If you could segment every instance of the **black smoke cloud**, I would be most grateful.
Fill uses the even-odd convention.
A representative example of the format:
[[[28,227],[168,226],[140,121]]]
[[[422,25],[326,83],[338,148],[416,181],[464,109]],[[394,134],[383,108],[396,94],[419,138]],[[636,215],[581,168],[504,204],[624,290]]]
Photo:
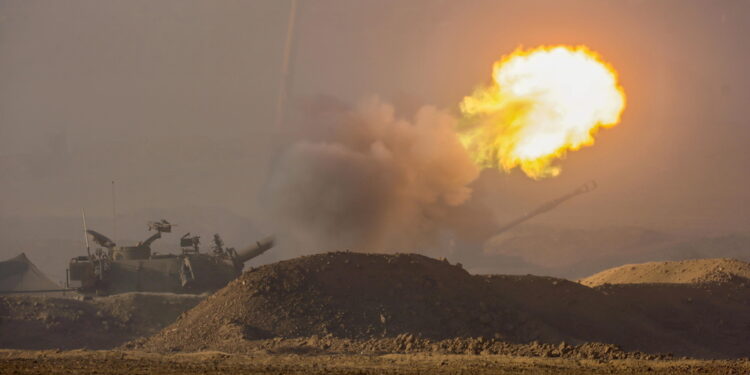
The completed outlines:
[[[337,106],[316,110],[305,116],[303,136],[289,145],[276,161],[266,185],[264,200],[278,231],[319,250],[328,249],[345,249],[375,251],[414,250],[435,240],[437,232],[451,210],[470,199],[471,189],[468,185],[477,178],[479,171],[469,158],[454,132],[455,119],[446,112],[427,106],[418,109],[411,122],[397,117],[393,106],[374,97],[362,101],[352,108]]]

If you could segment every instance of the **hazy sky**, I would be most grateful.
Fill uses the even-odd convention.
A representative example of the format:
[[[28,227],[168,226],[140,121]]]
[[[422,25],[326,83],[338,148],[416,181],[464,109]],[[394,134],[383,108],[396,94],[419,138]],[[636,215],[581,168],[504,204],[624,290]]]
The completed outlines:
[[[576,0],[572,1],[394,1],[299,1],[292,66],[291,103],[323,95],[352,103],[372,93],[394,104],[405,117],[426,103],[456,112],[458,102],[480,84],[489,82],[492,62],[519,46],[562,43],[588,45],[616,68],[629,100],[620,126],[599,133],[596,146],[569,154],[560,177],[536,182],[515,171],[511,176],[486,170],[475,184],[475,199],[490,205],[500,218],[511,218],[592,178],[601,188],[560,208],[542,221],[589,225],[632,224],[660,226],[678,230],[709,229],[713,231],[745,230],[750,224],[749,154],[746,149],[750,136],[747,107],[750,102],[750,47],[750,1],[635,0],[631,1]],[[260,217],[258,197],[279,143],[274,121],[289,1],[198,1],[0,0],[0,214],[5,215],[76,215],[82,206],[102,217],[110,211],[110,181],[117,180],[119,207],[131,211],[192,205],[222,207],[246,217]]]

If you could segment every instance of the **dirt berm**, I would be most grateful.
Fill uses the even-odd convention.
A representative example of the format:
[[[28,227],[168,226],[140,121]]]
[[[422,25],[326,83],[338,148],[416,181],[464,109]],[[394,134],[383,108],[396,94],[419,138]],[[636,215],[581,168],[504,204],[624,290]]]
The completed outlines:
[[[90,301],[84,301],[68,298],[29,296],[0,296],[0,348],[27,349],[106,349],[115,347],[135,338],[153,334],[174,321],[178,315],[199,303],[206,296],[160,293],[128,293],[105,297],[100,297]]]
[[[310,338],[295,342],[310,349],[339,345],[338,350],[359,351],[401,338],[401,344],[381,348],[386,351],[404,349],[403,336],[414,337],[428,350],[435,347],[431,342],[462,337],[483,337],[478,342],[581,344],[585,342],[603,342],[617,345],[628,351],[658,352],[703,357],[747,356],[750,349],[736,346],[736,339],[750,339],[750,330],[746,328],[733,333],[722,329],[711,332],[685,330],[688,319],[703,319],[697,326],[709,327],[716,323],[715,316],[705,316],[719,309],[728,309],[720,315],[727,327],[738,327],[749,320],[748,289],[737,285],[717,284],[713,287],[692,289],[662,301],[659,293],[673,293],[658,286],[650,292],[590,288],[567,280],[532,276],[473,276],[457,265],[413,254],[388,255],[339,252],[302,257],[252,269],[183,315],[173,324],[150,338],[131,343],[128,347],[164,352],[210,350],[241,352],[257,350],[259,343],[292,338]],[[735,292],[732,304],[719,303],[727,287]],[[670,314],[680,319],[680,325],[670,321]],[[720,341],[731,335],[726,345]],[[694,298],[685,303],[679,298]],[[320,344],[322,338],[328,339],[327,344]]]

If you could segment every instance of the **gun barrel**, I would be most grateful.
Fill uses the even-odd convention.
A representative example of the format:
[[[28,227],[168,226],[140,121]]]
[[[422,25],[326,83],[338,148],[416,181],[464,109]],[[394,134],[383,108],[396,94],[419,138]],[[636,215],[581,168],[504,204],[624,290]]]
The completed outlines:
[[[552,210],[554,209],[562,203],[578,195],[587,193],[597,188],[597,183],[592,180],[580,186],[580,187],[573,191],[556,199],[547,202],[518,218],[507,223],[499,228],[496,232],[497,234],[505,232],[522,223],[534,217]]]
[[[238,251],[235,259],[239,264],[243,264],[249,260],[261,255],[273,247],[275,241],[273,236],[269,236],[244,249]]]
[[[161,231],[157,231],[156,233],[152,235],[147,239],[140,244],[143,246],[148,247],[156,240],[161,238]]]

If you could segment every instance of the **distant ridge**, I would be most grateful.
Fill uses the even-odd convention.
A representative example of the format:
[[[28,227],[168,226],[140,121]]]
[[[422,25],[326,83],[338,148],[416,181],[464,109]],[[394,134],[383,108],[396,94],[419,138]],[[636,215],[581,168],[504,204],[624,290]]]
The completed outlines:
[[[594,287],[606,284],[632,284],[655,283],[686,284],[713,282],[725,282],[737,277],[750,279],[750,263],[734,259],[722,258],[715,259],[702,259],[661,262],[653,262],[638,264],[629,264],[605,270],[580,280],[583,285]]]

